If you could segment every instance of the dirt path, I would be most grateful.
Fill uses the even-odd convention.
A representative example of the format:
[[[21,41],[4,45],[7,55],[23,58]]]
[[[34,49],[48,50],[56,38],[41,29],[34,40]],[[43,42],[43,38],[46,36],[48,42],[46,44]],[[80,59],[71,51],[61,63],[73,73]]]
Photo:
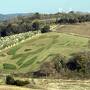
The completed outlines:
[[[52,79],[54,80],[36,80],[36,83],[42,87],[46,89],[42,89],[45,90],[90,90],[90,80],[65,80],[61,79],[61,80],[56,79],[58,80]]]
[[[24,88],[13,86],[8,86],[0,85],[0,90],[34,90],[32,89]]]
[[[8,86],[2,85],[0,86],[0,90],[90,90],[90,80],[65,80],[61,79],[63,80],[60,80],[56,79],[58,80],[52,79],[54,80],[49,79],[45,80],[47,79],[37,79],[33,80],[35,81],[35,86],[41,87],[41,89],[37,89],[27,88],[23,88],[14,86],[10,86],[6,85]]]

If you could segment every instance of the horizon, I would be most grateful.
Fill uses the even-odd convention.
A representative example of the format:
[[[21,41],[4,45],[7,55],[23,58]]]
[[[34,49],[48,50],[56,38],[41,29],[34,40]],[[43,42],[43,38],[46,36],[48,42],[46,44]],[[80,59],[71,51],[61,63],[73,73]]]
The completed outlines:
[[[89,3],[90,5],[90,0],[83,0],[85,1],[80,0],[76,1],[68,0],[62,0],[64,1],[58,0],[52,0],[54,1],[50,0],[44,0],[46,1],[38,0],[39,1],[33,0],[28,1],[30,0],[22,0],[24,1],[18,0],[7,0],[9,1],[3,0],[2,2],[1,0],[0,7],[0,14],[14,14],[18,13],[16,14],[21,13],[33,13],[37,12],[42,13],[51,13],[64,12],[75,11],[86,12],[90,12],[90,8]]]
[[[20,14],[32,14],[36,13],[43,14],[50,14],[63,13],[69,13],[71,11],[65,11],[67,12],[61,11],[63,12],[54,12],[50,13],[46,12],[47,13],[39,12],[22,12],[10,13],[0,13],[2,15],[7,15]],[[90,15],[90,12],[80,11],[73,11],[76,13],[82,13],[84,14],[87,13],[85,14],[89,13]]]

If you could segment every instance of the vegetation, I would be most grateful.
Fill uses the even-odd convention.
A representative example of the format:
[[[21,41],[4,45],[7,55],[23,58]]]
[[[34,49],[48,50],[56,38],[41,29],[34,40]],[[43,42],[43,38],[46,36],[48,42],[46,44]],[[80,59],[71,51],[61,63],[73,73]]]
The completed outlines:
[[[47,25],[45,26],[41,29],[41,33],[45,33],[50,32],[50,26]]]
[[[34,21],[32,25],[32,29],[35,31],[38,31],[40,29],[40,25],[38,24],[41,24],[37,21]]]
[[[33,36],[34,34],[35,36],[34,32],[26,32],[28,33],[23,33],[16,35],[9,36],[5,37],[1,37],[0,40],[0,50],[1,50],[10,46],[12,46],[16,44],[29,38]],[[12,53],[12,52],[11,51],[11,53]]]
[[[9,69],[14,70],[16,69],[16,66],[12,64],[10,64],[4,63],[3,65],[4,69],[8,69],[11,70]]]
[[[6,73],[10,72],[11,73],[14,69],[14,73],[22,73],[24,72],[25,73],[37,71],[40,67],[45,61],[51,61],[54,55],[56,54],[60,54],[61,56],[65,56],[67,59],[72,53],[81,51],[85,50],[89,50],[88,43],[89,39],[87,38],[82,37],[78,36],[63,34],[65,33],[61,34],[63,33],[49,32],[51,33],[45,33],[32,38],[32,39],[26,41],[11,48],[3,51],[0,54],[0,59],[1,63],[0,66],[1,64],[0,70],[4,70],[2,71]],[[16,70],[15,68],[13,69],[8,69],[10,68],[6,69],[5,67],[10,64],[11,65],[12,65],[16,66]],[[6,56],[2,56],[3,53]],[[61,67],[61,66],[59,67],[58,65],[57,69]],[[27,52],[26,49],[29,49]],[[19,74],[21,75],[23,74]],[[3,65],[4,64],[6,65]]]
[[[14,79],[12,76],[6,76],[6,84],[11,85],[21,86],[25,86],[25,85],[29,84],[29,81],[27,81],[15,80]]]
[[[16,34],[22,33],[30,31],[36,31],[40,29],[45,25],[56,24],[54,23],[59,24],[72,24],[86,22],[90,21],[90,14],[88,13],[85,14],[81,13],[74,12],[70,12],[68,13],[64,13],[48,14],[42,14],[36,13],[32,15],[28,16],[23,16],[17,17],[13,19],[4,21],[0,23],[0,36],[3,37]]]
[[[56,72],[60,73],[61,69],[65,68],[65,61],[66,61],[64,56],[62,56],[58,54],[56,54],[53,59],[54,65]]]
[[[87,69],[89,70],[89,66],[88,68],[90,61],[89,62],[90,58],[90,52],[89,51],[87,52],[83,52],[72,54],[72,56],[70,60],[67,64],[67,66],[71,64],[68,64],[72,61],[74,65],[70,66],[71,68],[71,70],[75,70],[80,71],[84,73],[87,73],[88,72]],[[74,67],[74,68],[73,69],[73,67]]]
[[[66,13],[46,14],[42,14],[36,13],[30,17],[29,16],[25,17],[19,16],[21,17],[16,17],[15,20],[5,21],[0,23],[0,37],[1,35],[0,42],[0,51],[1,49],[0,56],[0,69],[2,74],[5,75],[9,73],[12,75],[20,77],[25,77],[48,78],[58,78],[58,79],[62,78],[66,79],[84,79],[89,78],[90,80],[90,42],[89,38],[90,32],[89,30],[90,26],[88,21],[90,21],[90,15],[88,14],[84,14],[73,12],[68,12],[70,13]],[[6,76],[6,84],[10,85],[23,86],[29,84],[29,81],[17,80],[15,79],[11,76]],[[36,33],[36,37],[30,38],[35,35]],[[52,29],[56,29],[54,31],[54,33]],[[21,42],[23,43],[18,43]]]
[[[85,22],[87,23],[82,23],[71,25],[73,24],[67,25],[60,25],[56,26],[56,30],[55,31],[59,33],[63,33],[75,35],[85,37],[89,37],[90,35],[90,29],[89,31],[90,27],[90,22]]]
[[[36,78],[43,77],[52,77],[57,78],[57,74],[58,76],[58,78],[75,78],[73,79],[78,78],[80,79],[81,78],[85,79],[83,78],[90,78],[89,76],[90,74],[90,53],[89,51],[87,52],[79,52],[71,55],[71,56],[66,62],[65,58],[58,54],[54,55],[54,56],[51,60],[47,61],[41,65],[40,70],[39,70],[35,72],[33,72],[33,77],[38,77]]]
[[[45,62],[40,66],[40,70],[39,70],[35,72],[33,72],[33,77],[37,77],[37,78],[41,77],[45,77],[52,76],[52,77],[57,75],[57,73],[60,73],[63,67],[64,69],[66,64],[65,63],[65,58],[58,54],[57,54],[52,56],[54,57],[50,60]]]

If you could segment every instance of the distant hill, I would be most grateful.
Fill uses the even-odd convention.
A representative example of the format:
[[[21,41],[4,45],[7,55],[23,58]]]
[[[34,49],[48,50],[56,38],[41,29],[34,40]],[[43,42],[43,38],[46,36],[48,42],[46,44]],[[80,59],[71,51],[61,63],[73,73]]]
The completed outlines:
[[[14,14],[0,14],[0,21],[8,20],[18,16],[30,16],[34,14],[32,13],[18,13]]]

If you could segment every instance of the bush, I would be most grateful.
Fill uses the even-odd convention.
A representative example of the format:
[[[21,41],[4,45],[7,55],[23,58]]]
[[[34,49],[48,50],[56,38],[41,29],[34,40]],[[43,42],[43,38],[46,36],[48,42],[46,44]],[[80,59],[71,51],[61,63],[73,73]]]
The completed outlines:
[[[27,81],[15,80],[14,84],[17,86],[24,86],[30,83],[28,82],[30,81]]]
[[[64,64],[65,57],[62,56],[58,54],[55,55],[55,57],[54,55],[52,59],[48,61],[43,63],[40,67],[40,70],[39,70],[35,72],[33,72],[33,76],[35,77],[39,77],[52,76],[50,75],[54,76],[57,74],[55,73],[60,73],[61,70],[63,70],[61,69],[65,67],[65,62]]]
[[[80,63],[79,65],[76,60],[72,59],[70,59],[67,63],[66,65],[69,70],[73,71],[77,70],[78,72],[80,68],[81,69]]]
[[[73,71],[74,70],[80,71],[81,72],[85,73],[89,70],[87,70],[89,62],[90,62],[89,59],[90,61],[90,52],[88,51],[86,52],[81,52],[73,54],[72,55],[68,62],[67,61],[67,65],[66,63],[68,69]]]
[[[6,84],[11,85],[21,86],[25,86],[25,85],[29,84],[29,81],[16,80],[15,81],[13,77],[8,75],[7,77],[6,75]]]
[[[56,54],[53,59],[54,65],[57,72],[59,73],[61,69],[65,67],[65,57],[58,54]]]
[[[38,31],[40,27],[39,22],[38,21],[34,21],[32,25],[33,30]]]
[[[14,81],[15,82],[13,77],[8,75],[7,77],[6,75],[6,84],[10,85],[14,85]]]
[[[56,73],[55,72],[55,70],[54,65],[52,61],[48,61],[48,62],[43,63],[40,68],[40,70],[43,74],[44,72],[46,76],[50,76],[48,75]]]
[[[48,62],[44,62],[40,67],[40,70],[33,72],[33,77],[37,78],[38,77],[46,77],[51,75],[55,73],[55,69],[53,63],[50,61],[46,61]]]
[[[49,25],[45,25],[41,30],[41,33],[45,33],[50,32],[50,26]]]

